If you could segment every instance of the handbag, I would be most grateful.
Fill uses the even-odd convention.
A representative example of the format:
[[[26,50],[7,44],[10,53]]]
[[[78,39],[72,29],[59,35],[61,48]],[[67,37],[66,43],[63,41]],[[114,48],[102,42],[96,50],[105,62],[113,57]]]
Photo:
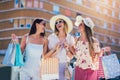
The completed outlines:
[[[7,49],[3,60],[2,63],[3,64],[7,66],[14,66],[15,64],[15,58],[16,50],[16,46],[14,42],[12,41],[8,44],[8,48]]]
[[[20,44],[16,44],[16,51],[15,62],[15,66],[24,66],[23,56],[21,51]]]
[[[105,78],[107,79],[114,78],[120,75],[120,65],[117,57],[116,54],[109,54],[111,55],[104,56],[102,57],[103,71],[104,69]]]
[[[41,70],[41,76],[42,80],[48,80],[55,79],[59,79],[59,69],[58,58],[45,58],[47,59],[42,59],[41,62],[41,67],[40,72]]]

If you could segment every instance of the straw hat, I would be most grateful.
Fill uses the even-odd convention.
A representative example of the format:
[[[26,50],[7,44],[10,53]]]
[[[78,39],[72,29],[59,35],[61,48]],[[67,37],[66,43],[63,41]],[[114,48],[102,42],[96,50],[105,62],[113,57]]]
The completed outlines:
[[[71,20],[67,17],[63,15],[55,15],[57,16],[53,16],[50,20],[50,26],[53,31],[55,31],[55,24],[57,19],[62,19],[67,23],[68,27],[68,33],[70,33],[71,32],[73,28],[73,24]]]
[[[83,18],[82,16],[78,16],[76,17],[75,26],[79,26],[82,22],[83,21],[85,25],[87,25],[92,31],[94,27],[95,26],[92,20],[90,19],[92,18]]]

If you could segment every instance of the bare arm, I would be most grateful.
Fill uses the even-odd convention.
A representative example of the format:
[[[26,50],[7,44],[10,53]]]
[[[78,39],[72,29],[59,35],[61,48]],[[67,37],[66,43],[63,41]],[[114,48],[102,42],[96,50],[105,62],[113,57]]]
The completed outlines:
[[[21,48],[22,52],[24,52],[26,45],[26,37],[28,36],[24,35],[21,40]]]

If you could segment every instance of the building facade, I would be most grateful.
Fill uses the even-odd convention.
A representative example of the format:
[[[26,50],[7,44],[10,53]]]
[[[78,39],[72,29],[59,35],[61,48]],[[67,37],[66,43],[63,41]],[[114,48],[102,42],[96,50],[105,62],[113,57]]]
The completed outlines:
[[[52,31],[49,26],[49,21],[51,17],[58,14],[62,14],[68,16],[73,22],[74,23],[77,15],[80,15],[84,17],[91,17],[93,20],[95,24],[94,32],[94,36],[104,45],[102,46],[109,46],[112,48],[112,52],[117,54],[119,59],[120,57],[120,1],[118,0],[0,0],[0,54],[6,53],[5,52],[5,51],[11,39],[11,34],[14,33],[19,36],[20,39],[24,34],[28,33],[32,23],[34,19],[38,18],[42,18],[46,20],[47,21],[47,25],[46,29],[47,33],[46,35],[48,36]],[[74,25],[74,28],[72,32],[71,33],[72,35],[73,33],[73,36],[76,31],[76,27]]]

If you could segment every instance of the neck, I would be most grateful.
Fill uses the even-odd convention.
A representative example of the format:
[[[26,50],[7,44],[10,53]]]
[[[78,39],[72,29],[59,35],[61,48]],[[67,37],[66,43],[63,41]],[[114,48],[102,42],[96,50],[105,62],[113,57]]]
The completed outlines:
[[[37,33],[37,32],[33,35],[37,38],[41,37],[40,34],[41,33]]]
[[[64,31],[60,31],[58,34],[58,36],[60,39],[64,39],[66,36],[65,32]]]
[[[81,39],[84,41],[88,40],[87,39],[86,33],[84,31],[82,32],[81,33]]]

